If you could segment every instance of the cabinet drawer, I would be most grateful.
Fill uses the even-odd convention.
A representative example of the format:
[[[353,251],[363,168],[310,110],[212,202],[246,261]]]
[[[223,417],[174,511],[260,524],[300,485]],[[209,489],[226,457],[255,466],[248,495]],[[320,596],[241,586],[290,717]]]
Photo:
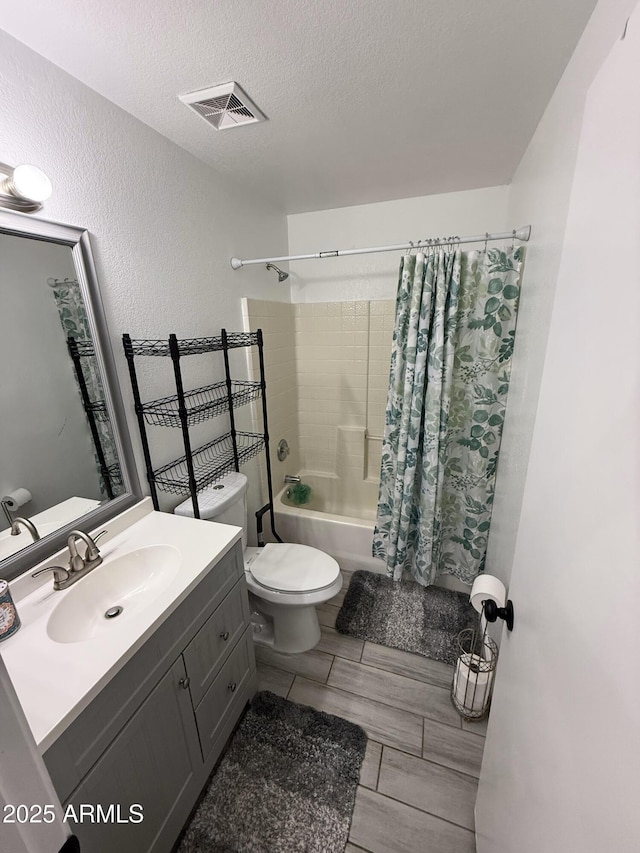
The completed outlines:
[[[248,624],[249,616],[249,604],[244,577],[236,585],[207,621],[184,651],[185,664],[190,681],[191,696],[194,707],[198,705]]]
[[[226,661],[196,710],[196,720],[203,757],[205,761],[215,745],[218,734],[225,721],[224,717],[236,700],[243,699],[244,688],[255,668],[252,633],[250,625]]]

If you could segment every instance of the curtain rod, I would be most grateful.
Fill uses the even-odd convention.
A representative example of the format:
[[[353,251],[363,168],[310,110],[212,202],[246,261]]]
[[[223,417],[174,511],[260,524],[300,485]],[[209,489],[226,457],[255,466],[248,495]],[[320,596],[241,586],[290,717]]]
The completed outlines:
[[[452,242],[461,243],[485,242],[512,239],[527,242],[530,238],[531,226],[529,225],[507,232],[486,234],[464,237],[445,237],[393,245],[353,249],[325,251],[316,253],[290,256],[282,256],[244,260],[236,257],[231,258],[231,267],[235,270],[243,266],[267,263],[329,258],[352,255],[393,251],[415,248],[424,248],[448,244]]]

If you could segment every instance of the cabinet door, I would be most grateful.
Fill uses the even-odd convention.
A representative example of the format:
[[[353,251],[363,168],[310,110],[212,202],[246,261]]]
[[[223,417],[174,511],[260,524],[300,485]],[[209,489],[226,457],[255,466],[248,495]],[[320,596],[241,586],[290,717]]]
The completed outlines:
[[[69,827],[79,836],[83,853],[140,853],[169,851],[187,818],[200,790],[202,761],[189,693],[180,682],[187,676],[181,656],[139,709],[71,797],[70,802],[77,814],[84,803],[86,817],[82,822]],[[130,807],[136,803],[142,807],[143,819],[140,823],[127,822],[130,818]],[[99,817],[101,822],[90,822],[90,807],[94,808],[93,819]],[[102,808],[102,815],[96,812],[99,804]],[[103,814],[111,819],[103,823]]]

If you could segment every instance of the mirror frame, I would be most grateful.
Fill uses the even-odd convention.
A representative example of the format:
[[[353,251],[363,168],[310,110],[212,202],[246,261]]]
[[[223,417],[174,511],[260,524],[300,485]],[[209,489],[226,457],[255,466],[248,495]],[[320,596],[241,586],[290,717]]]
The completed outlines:
[[[75,271],[86,308],[92,337],[95,345],[96,359],[103,377],[106,405],[113,431],[125,489],[123,494],[104,502],[98,507],[0,562],[0,577],[10,581],[66,546],[68,534],[72,529],[81,529],[86,532],[104,524],[143,498],[128,429],[102,301],[88,231],[78,227],[63,224],[0,208],[0,234],[10,235],[68,246],[71,250]]]

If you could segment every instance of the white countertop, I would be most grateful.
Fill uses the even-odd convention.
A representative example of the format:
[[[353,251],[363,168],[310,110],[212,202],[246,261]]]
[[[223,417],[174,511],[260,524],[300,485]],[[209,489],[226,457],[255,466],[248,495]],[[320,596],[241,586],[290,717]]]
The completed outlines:
[[[100,505],[100,501],[81,497],[71,497],[62,502],[39,513],[27,517],[35,525],[41,539],[65,525],[76,520],[81,523],[83,515]],[[18,535],[12,536],[9,528],[0,532],[0,559],[7,558],[33,543],[31,535],[26,528],[20,525]],[[21,516],[22,512],[18,510],[11,513],[15,516]]]
[[[66,565],[65,552],[60,552],[9,584],[23,627],[0,644],[0,651],[33,734],[42,754],[48,748],[200,582],[211,568],[241,537],[241,528],[151,511],[149,498],[132,508],[107,524],[111,535],[100,540],[99,546],[104,562],[90,574],[109,571],[109,561],[135,549],[154,544],[170,545],[180,550],[181,564],[177,576],[165,593],[128,619],[120,617],[106,634],[75,643],[57,643],[47,635],[47,622],[55,606],[67,595],[83,583],[84,577],[66,591],[54,591],[50,572],[34,580],[30,575],[38,568],[55,564]],[[123,520],[134,522],[122,530]]]

